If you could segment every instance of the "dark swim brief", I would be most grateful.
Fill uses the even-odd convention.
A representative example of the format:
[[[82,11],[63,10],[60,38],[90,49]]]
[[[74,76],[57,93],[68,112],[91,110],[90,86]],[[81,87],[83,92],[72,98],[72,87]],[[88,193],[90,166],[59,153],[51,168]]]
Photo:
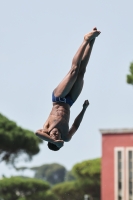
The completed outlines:
[[[70,108],[72,106],[74,102],[69,95],[68,95],[63,98],[59,97],[55,97],[54,95],[54,91],[52,94],[52,102],[60,102],[65,103],[70,105]]]

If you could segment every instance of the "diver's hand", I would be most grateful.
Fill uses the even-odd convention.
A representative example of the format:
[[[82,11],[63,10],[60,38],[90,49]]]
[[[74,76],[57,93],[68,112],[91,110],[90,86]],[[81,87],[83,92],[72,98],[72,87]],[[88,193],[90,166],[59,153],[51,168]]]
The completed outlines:
[[[64,145],[64,141],[62,140],[55,140],[54,143],[58,148],[60,148]]]
[[[85,100],[83,106],[84,110],[85,109],[89,106],[89,101],[87,100]]]

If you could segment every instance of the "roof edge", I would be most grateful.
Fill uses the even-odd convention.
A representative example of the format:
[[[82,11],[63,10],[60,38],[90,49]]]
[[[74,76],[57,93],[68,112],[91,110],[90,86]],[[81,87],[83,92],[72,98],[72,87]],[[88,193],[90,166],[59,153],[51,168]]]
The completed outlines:
[[[125,128],[123,129],[102,129],[98,130],[102,133],[100,134],[125,134],[132,133],[133,135],[133,128]]]

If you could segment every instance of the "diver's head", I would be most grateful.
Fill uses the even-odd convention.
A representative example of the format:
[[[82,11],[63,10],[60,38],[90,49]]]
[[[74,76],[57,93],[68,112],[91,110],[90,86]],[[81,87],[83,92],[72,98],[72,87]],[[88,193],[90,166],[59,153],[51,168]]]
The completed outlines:
[[[56,141],[57,140],[61,140],[61,134],[57,128],[54,128],[50,131],[49,136]],[[60,148],[55,145],[55,144],[48,142],[48,147],[49,149],[54,151],[58,151]]]
[[[54,144],[49,142],[48,141],[48,145],[47,143],[49,149],[55,151],[57,151],[61,149]]]

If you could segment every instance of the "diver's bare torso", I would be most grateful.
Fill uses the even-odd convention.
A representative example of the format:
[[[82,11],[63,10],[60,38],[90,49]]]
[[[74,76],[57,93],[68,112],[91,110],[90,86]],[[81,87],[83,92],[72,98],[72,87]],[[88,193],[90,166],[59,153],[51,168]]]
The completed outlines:
[[[57,128],[60,131],[61,135],[61,139],[65,141],[67,141],[68,137],[67,139],[69,129],[69,125],[70,111],[70,107],[69,105],[64,103],[59,102],[57,103],[53,103],[53,107],[47,120],[43,126],[44,131],[48,134],[49,134],[49,133],[53,128]]]

